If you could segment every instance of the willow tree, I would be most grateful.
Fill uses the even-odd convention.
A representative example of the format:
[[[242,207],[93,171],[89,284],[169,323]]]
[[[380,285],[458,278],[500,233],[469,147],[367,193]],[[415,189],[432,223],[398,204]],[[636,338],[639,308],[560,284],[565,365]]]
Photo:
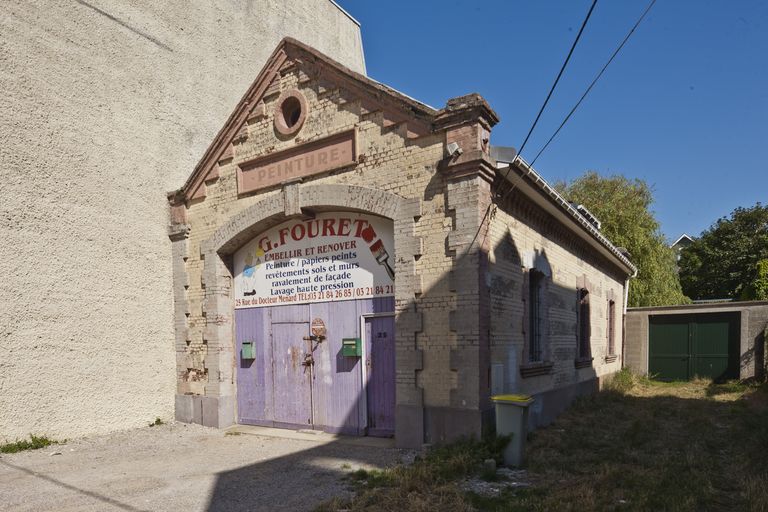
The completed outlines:
[[[676,268],[675,256],[660,230],[660,225],[650,208],[653,202],[652,190],[643,180],[637,179],[632,180],[620,175],[604,177],[593,171],[589,171],[580,177],[569,183],[558,182],[555,187],[569,202],[585,205],[602,223],[601,232],[617,246],[625,248],[630,254],[630,259],[638,269],[638,276],[631,281],[628,305],[633,307],[670,305],[690,302],[682,291]]]

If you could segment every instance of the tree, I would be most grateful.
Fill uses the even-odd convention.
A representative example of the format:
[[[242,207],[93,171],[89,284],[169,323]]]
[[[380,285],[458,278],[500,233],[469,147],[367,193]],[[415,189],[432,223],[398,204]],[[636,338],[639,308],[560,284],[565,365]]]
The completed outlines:
[[[742,293],[740,298],[743,300],[768,300],[768,259],[761,259],[756,265],[754,276],[751,282]]]
[[[652,189],[641,179],[632,180],[620,175],[603,177],[592,170],[570,183],[558,183],[554,186],[566,199],[577,204],[582,204],[602,222],[601,232],[616,245],[627,249],[631,260],[638,269],[638,277],[630,282],[628,306],[654,306],[680,304],[690,302],[683,293],[676,270],[674,253],[660,231],[660,226],[650,209],[653,199]]]
[[[765,279],[765,267],[757,265],[760,260],[768,259],[768,207],[758,203],[751,208],[737,208],[731,213],[730,218],[723,217],[719,219],[690,245],[681,251],[680,265],[680,277],[684,292],[694,299],[745,298],[758,298],[752,293],[757,293],[761,286],[760,279]]]

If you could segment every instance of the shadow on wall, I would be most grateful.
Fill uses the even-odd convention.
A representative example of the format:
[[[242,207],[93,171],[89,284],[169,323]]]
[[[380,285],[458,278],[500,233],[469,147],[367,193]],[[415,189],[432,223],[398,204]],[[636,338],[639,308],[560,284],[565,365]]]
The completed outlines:
[[[754,376],[755,380],[760,381],[764,380],[766,376],[765,357],[765,349],[766,333],[768,333],[768,324],[766,327],[755,336],[751,348],[741,354],[739,363],[741,368],[752,366],[754,369]]]
[[[524,391],[536,394],[536,399],[529,412],[529,429],[549,424],[579,396],[595,392],[600,388],[594,368],[594,361],[606,354],[596,354],[592,342],[595,322],[608,322],[605,317],[598,318],[597,298],[589,299],[589,295],[601,295],[587,283],[571,288],[556,283],[554,274],[558,269],[551,264],[546,249],[521,252],[509,231],[488,252],[493,255],[488,265],[487,279],[491,341],[489,348],[490,356],[489,390],[491,395]],[[529,225],[537,232],[546,233],[546,225]],[[590,293],[584,295],[582,287],[590,288]],[[586,339],[580,347],[580,333]],[[581,324],[580,317],[590,319]],[[538,344],[531,339],[540,338]]]
[[[451,373],[462,387],[450,390],[449,404],[438,406],[424,405],[423,431],[417,435],[429,444],[448,442],[463,436],[479,437],[484,427],[492,427],[494,420],[493,406],[490,400],[492,390],[503,393],[518,392],[521,377],[518,364],[526,360],[528,351],[520,346],[531,325],[526,302],[531,300],[523,260],[512,237],[508,234],[490,250],[486,249],[455,258],[451,277],[447,275],[425,290],[414,303],[407,305],[441,320],[446,337],[450,334],[449,327],[459,336],[461,325],[474,325],[480,344],[454,348],[444,348],[445,338],[430,331],[430,340],[440,339],[443,346],[437,348],[450,351],[449,367],[438,367],[433,371]],[[300,452],[219,474],[211,495],[207,511],[306,510],[329,498],[325,489],[350,470],[339,462],[340,454],[361,464],[375,464],[380,458],[379,448],[353,446],[337,441],[321,446],[314,446]],[[576,368],[574,362],[578,355],[576,327],[577,291],[554,284],[550,264],[544,251],[532,256],[532,266],[549,277],[542,283],[540,330],[544,358],[553,364],[554,371],[526,377],[544,389],[560,388],[560,392],[550,395],[544,392],[537,406],[538,424],[545,424],[565,409],[577,395],[597,389],[596,373],[592,367]],[[467,310],[458,309],[450,319],[446,304],[452,303],[455,295],[457,272],[474,280],[474,285],[480,292],[480,318],[466,318]],[[400,330],[409,328],[396,323],[398,343],[407,338],[399,336]],[[487,242],[479,237],[474,247],[487,247]],[[573,391],[563,393],[562,388],[573,387]],[[451,380],[451,376],[442,375],[443,382]],[[493,263],[489,262],[488,253],[494,254]],[[354,407],[348,415],[358,415]],[[440,377],[432,373],[424,378]],[[492,363],[498,369],[492,373]],[[328,463],[336,458],[338,464]]]

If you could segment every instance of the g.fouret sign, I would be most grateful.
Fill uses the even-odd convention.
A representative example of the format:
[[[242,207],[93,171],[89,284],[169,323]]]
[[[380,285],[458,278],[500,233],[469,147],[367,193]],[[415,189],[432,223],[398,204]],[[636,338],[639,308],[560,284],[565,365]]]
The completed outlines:
[[[302,145],[271,155],[253,160],[240,165],[237,173],[238,179],[238,192],[242,194],[273,186],[288,180],[320,173],[354,164],[357,160],[356,130],[355,129]]]
[[[235,253],[235,307],[239,308],[371,298],[394,295],[394,260],[393,229],[391,221],[379,217],[349,212],[321,213],[315,219],[307,220],[295,219],[276,226],[256,237]]]

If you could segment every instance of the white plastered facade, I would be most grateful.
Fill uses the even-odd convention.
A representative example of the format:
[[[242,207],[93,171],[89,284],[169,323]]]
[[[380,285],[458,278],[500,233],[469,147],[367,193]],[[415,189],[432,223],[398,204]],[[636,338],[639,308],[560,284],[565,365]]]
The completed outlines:
[[[176,2],[81,0],[65,3],[13,0],[0,6],[0,181],[0,276],[0,441],[23,437],[30,433],[68,438],[141,426],[157,418],[171,420],[176,392],[171,254],[165,192],[180,187],[280,39],[288,35],[318,48],[354,71],[365,73],[359,25],[330,0]]]

